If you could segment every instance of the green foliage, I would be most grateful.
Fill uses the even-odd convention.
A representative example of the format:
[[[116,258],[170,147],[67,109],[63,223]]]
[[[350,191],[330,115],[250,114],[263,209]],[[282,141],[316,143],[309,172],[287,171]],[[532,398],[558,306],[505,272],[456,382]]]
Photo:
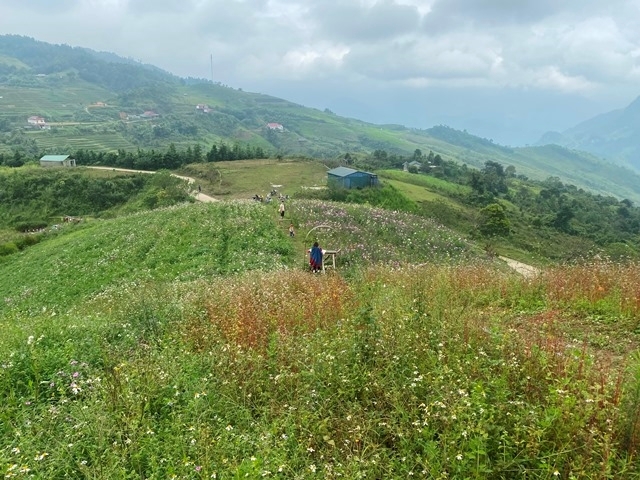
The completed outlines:
[[[479,230],[482,235],[487,237],[500,236],[505,236],[509,234],[510,228],[510,223],[507,217],[505,209],[501,204],[494,203],[485,207],[480,210],[480,219],[478,227]]]
[[[275,477],[280,478],[441,478],[599,478],[631,479],[638,477],[638,358],[630,358],[627,377],[624,364],[610,365],[610,344],[596,348],[576,340],[575,332],[559,330],[567,327],[572,303],[545,305],[572,282],[571,273],[550,272],[535,282],[519,279],[488,266],[470,265],[364,269],[347,282],[336,275],[316,276],[294,271],[267,272],[189,282],[137,282],[108,290],[66,313],[60,306],[26,316],[1,317],[0,452],[5,476],[31,474],[36,477],[237,478]],[[603,280],[597,267],[576,275]],[[520,299],[538,305],[536,312],[522,312]],[[637,288],[637,275],[628,287]]]
[[[19,232],[26,232],[34,230],[39,230],[44,228],[48,226],[48,222],[41,220],[32,220],[20,222],[15,225],[15,229]]]
[[[376,187],[357,189],[347,189],[335,184],[330,184],[325,196],[330,200],[340,202],[366,204],[390,210],[397,210],[407,212],[416,212],[417,208],[415,203],[406,198],[400,191],[391,185],[387,184]]]
[[[90,171],[75,169],[55,169],[27,168],[5,172],[0,171],[0,200],[6,207],[0,213],[0,226],[12,226],[19,231],[39,229],[51,224],[60,223],[64,216],[82,217],[87,215],[96,216],[107,210],[121,207],[128,203],[127,210],[131,211],[142,206],[135,207],[136,203],[146,204],[148,208],[172,205],[189,199],[188,188],[185,182],[166,173],[153,175],[130,174],[106,176],[94,176]],[[152,202],[144,199],[155,198]]]
[[[19,252],[18,251],[18,248],[16,244],[12,242],[8,242],[6,243],[0,244],[0,256],[4,256]]]

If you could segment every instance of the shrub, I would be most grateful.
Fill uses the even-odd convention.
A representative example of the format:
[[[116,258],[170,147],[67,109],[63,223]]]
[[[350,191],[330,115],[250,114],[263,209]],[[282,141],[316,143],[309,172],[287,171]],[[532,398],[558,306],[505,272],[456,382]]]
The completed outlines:
[[[9,255],[15,253],[17,253],[19,250],[16,244],[12,242],[6,242],[8,243],[0,244],[0,256],[4,256]]]
[[[20,251],[27,247],[34,245],[38,243],[43,239],[41,234],[36,235],[32,234],[27,234],[29,235],[24,235],[14,242]]]
[[[20,232],[25,232],[37,230],[40,230],[47,227],[48,225],[47,221],[37,220],[33,220],[31,221],[26,221],[18,223],[15,227],[16,230]]]

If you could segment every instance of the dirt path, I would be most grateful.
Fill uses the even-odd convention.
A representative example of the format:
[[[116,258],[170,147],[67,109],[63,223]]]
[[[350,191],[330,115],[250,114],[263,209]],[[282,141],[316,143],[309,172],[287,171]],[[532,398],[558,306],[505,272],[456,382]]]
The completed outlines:
[[[153,174],[157,172],[151,171],[119,168],[110,167],[90,166],[85,167],[88,168],[102,170],[108,170],[125,172],[147,174]],[[219,200],[200,192],[198,192],[191,195],[197,200],[204,203],[209,203],[216,202]],[[191,177],[184,176],[175,174],[170,174],[173,176],[180,179],[187,181],[189,185],[195,184],[195,179]]]
[[[500,256],[499,258],[508,264],[508,266],[525,277],[527,278],[531,278],[535,276],[540,272],[537,268],[509,258]]]

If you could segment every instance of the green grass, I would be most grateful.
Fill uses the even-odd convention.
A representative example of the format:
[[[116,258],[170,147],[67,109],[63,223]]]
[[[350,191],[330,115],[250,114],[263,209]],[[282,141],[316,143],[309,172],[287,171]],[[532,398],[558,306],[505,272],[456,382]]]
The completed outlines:
[[[107,288],[134,282],[187,280],[256,269],[277,269],[291,261],[290,246],[285,237],[274,229],[274,217],[260,204],[242,204],[188,205],[134,215],[120,219],[90,222],[76,227],[64,227],[61,233],[30,248],[25,253],[4,257],[1,267],[0,288],[3,292],[2,310],[27,310],[35,312],[45,308],[78,305]]]
[[[639,343],[629,332],[637,307],[618,303],[616,291],[638,288],[637,267],[626,269],[595,265],[582,269],[551,270],[531,283],[486,265],[468,265],[365,269],[347,281],[338,275],[317,276],[298,271],[265,272],[187,282],[134,282],[105,291],[69,314],[60,309],[2,318],[0,393],[4,408],[0,411],[0,460],[5,476],[124,478],[440,478],[446,473],[449,478],[599,478],[604,470],[610,478],[634,479],[640,472],[633,456],[639,444],[637,410],[640,403],[639,364],[630,353]],[[579,308],[595,308],[609,321],[608,335],[597,336],[602,324],[591,322],[592,336],[581,339],[571,318]]]
[[[6,477],[179,478],[442,478],[589,478],[634,479],[640,475],[635,457],[640,445],[640,380],[639,337],[638,266],[601,262],[579,266],[547,269],[527,280],[488,260],[473,245],[438,224],[417,216],[356,205],[304,200],[287,201],[286,222],[278,221],[276,206],[243,201],[185,205],[67,228],[20,253],[0,258],[0,402],[0,470]],[[326,248],[341,248],[339,269],[322,276],[305,272],[306,249],[315,238]],[[296,238],[285,236],[289,220],[296,224]],[[283,164],[265,164],[262,174]]]
[[[442,192],[448,196],[455,195],[466,195],[472,192],[471,188],[465,185],[460,185],[428,175],[420,174],[414,174],[397,170],[382,170],[377,172],[380,177],[427,188],[427,189]]]
[[[302,188],[326,185],[326,175],[327,169],[321,162],[305,161],[249,160],[242,161],[222,162],[189,165],[181,171],[185,175],[197,177],[202,185],[203,191],[218,198],[248,199],[257,194],[265,196],[273,189],[272,185],[282,185],[275,189],[284,194],[293,194]]]

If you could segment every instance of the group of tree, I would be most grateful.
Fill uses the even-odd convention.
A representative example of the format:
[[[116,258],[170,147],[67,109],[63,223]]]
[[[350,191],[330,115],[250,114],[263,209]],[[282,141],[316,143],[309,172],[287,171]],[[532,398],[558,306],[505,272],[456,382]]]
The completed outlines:
[[[132,201],[137,201],[140,208],[153,208],[163,205],[169,205],[189,199],[189,187],[181,179],[171,176],[168,172],[151,175],[130,174],[105,178],[91,176],[74,169],[41,169],[31,168],[16,171],[9,174],[0,174],[0,203],[4,206],[0,213],[0,227],[10,227],[22,230],[59,223],[62,216],[96,216],[116,207],[120,207]]]
[[[640,210],[628,199],[620,200],[613,197],[596,194],[562,182],[554,176],[542,181],[532,180],[523,175],[517,174],[514,166],[506,166],[494,161],[486,161],[482,169],[470,168],[465,164],[445,159],[431,151],[427,155],[417,148],[412,155],[378,149],[365,156],[346,154],[341,157],[340,163],[362,169],[401,168],[405,162],[418,161],[422,166],[410,170],[420,174],[432,176],[467,187],[467,189],[443,191],[443,195],[449,196],[472,209],[474,218],[459,219],[463,215],[442,205],[435,209],[423,204],[425,214],[434,215],[443,222],[458,227],[465,223],[476,225],[470,232],[486,238],[495,237],[516,237],[520,234],[544,236],[562,234],[568,243],[572,237],[586,239],[597,246],[608,247],[619,245],[622,251],[635,250],[640,257]]]
[[[164,169],[174,170],[188,164],[196,163],[269,158],[267,154],[262,147],[236,143],[230,146],[222,142],[212,144],[209,150],[205,152],[199,143],[180,150],[172,143],[166,151],[140,149],[133,151],[119,150],[115,152],[100,152],[84,149],[77,150],[73,155],[77,165],[96,166],[103,166],[154,171]],[[28,155],[16,149],[13,153],[0,153],[0,165],[12,167],[18,167],[28,163],[36,163],[40,157],[36,155]]]

